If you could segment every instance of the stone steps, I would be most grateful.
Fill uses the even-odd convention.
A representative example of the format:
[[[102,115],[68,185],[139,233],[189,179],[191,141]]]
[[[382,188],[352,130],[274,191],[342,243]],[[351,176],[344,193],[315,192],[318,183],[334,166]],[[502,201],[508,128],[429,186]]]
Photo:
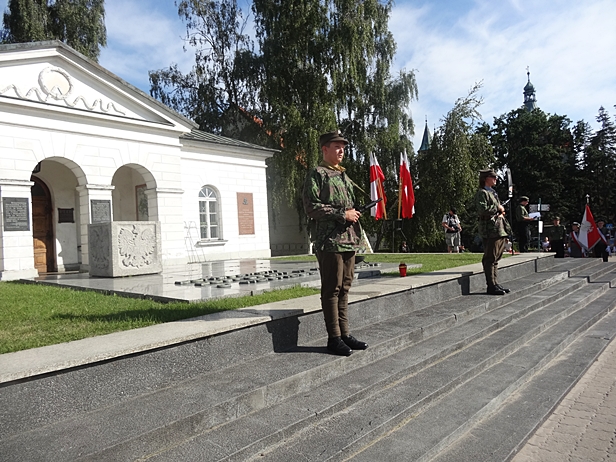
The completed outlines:
[[[0,390],[1,421],[11,423],[0,428],[0,460],[27,461],[52,460],[246,460],[250,459],[287,460],[300,454],[308,460],[340,460],[367,457],[371,448],[383,444],[421,415],[439,417],[431,411],[472,381],[492,380],[490,370],[503,364],[533,341],[546,343],[544,332],[560,327],[566,335],[527,370],[535,371],[579,336],[583,328],[573,326],[574,313],[584,313],[578,324],[586,327],[611,309],[615,265],[593,260],[553,260],[513,266],[502,274],[512,292],[502,298],[482,295],[482,275],[392,294],[351,305],[353,334],[370,344],[370,349],[342,359],[325,353],[321,313],[297,316],[166,349],[4,385]],[[446,438],[416,446],[417,458],[435,455],[493,410],[485,406],[478,408]],[[497,403],[501,403],[528,378],[528,374],[499,391]],[[570,320],[571,332],[562,327]]]

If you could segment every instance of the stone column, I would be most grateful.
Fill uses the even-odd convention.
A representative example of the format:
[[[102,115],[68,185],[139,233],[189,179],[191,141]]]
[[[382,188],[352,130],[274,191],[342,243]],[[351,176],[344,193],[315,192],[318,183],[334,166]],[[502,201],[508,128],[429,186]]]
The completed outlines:
[[[162,250],[162,254],[163,266],[186,264],[188,262],[187,251],[185,244],[184,216],[182,198],[183,190],[174,188],[156,188],[155,193],[155,197],[148,195],[148,202],[153,212],[150,216],[150,220],[161,222]]]
[[[104,185],[86,184],[76,188],[79,198],[79,206],[78,204],[80,242],[81,252],[81,260],[80,269],[83,271],[89,271],[88,230],[88,225],[92,223],[99,222],[113,221],[112,191],[116,188],[112,185]]]

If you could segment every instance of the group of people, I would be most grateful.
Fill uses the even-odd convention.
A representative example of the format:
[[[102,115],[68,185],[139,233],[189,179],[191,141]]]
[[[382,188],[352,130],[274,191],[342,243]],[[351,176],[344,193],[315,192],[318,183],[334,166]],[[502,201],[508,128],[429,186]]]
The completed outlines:
[[[357,185],[350,179],[341,165],[348,142],[338,130],[321,135],[319,141],[322,157],[320,164],[308,173],[303,189],[303,204],[310,223],[310,235],[319,265],[321,281],[321,306],[328,336],[327,349],[337,355],[350,356],[354,350],[364,350],[368,348],[368,344],[353,337],[350,332],[348,313],[348,293],[354,278],[355,256],[360,247],[362,233],[359,221],[361,213],[355,209]],[[505,211],[494,188],[497,182],[497,175],[491,168],[479,172],[479,187],[474,198],[478,221],[478,231],[483,243],[482,265],[486,281],[486,293],[490,295],[503,295],[511,291],[498,282],[498,263],[505,250],[510,251],[511,247],[508,237],[513,233],[505,215]],[[576,238],[580,225],[574,222],[572,233],[568,236],[558,217],[553,217],[553,225],[549,230],[548,240],[557,257],[564,257],[565,244],[569,243],[571,256],[584,256]],[[461,250],[460,235],[462,228],[455,209],[451,208],[442,221],[449,253]],[[523,196],[515,215],[516,227],[520,239],[520,251],[527,251],[526,227],[532,219],[526,209],[529,197]],[[606,259],[612,249],[603,243],[595,247],[595,252]],[[598,220],[597,226],[605,235],[604,220]],[[405,253],[409,249],[403,241],[400,250]]]

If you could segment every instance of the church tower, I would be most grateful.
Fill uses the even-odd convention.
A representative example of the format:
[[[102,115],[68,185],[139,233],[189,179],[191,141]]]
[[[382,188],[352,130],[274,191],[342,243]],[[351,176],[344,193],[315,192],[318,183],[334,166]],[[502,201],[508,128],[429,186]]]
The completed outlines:
[[[527,71],[528,81],[524,88],[524,105],[527,111],[529,112],[536,108],[537,106],[536,102],[535,89],[533,85],[530,81],[530,72],[527,66]]]
[[[427,119],[426,119],[424,131],[421,145],[418,151],[418,153],[429,150],[431,143],[432,137],[429,131],[427,123]]]

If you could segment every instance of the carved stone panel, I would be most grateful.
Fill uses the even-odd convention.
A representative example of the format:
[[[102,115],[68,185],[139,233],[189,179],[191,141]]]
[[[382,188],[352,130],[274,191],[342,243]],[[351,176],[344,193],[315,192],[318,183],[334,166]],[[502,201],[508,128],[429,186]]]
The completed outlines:
[[[30,231],[29,212],[29,199],[25,198],[19,198],[3,197],[3,211],[4,231]]]
[[[88,226],[89,238],[90,272],[91,276],[114,277],[158,273],[162,272],[160,222],[112,222],[91,224]]]

